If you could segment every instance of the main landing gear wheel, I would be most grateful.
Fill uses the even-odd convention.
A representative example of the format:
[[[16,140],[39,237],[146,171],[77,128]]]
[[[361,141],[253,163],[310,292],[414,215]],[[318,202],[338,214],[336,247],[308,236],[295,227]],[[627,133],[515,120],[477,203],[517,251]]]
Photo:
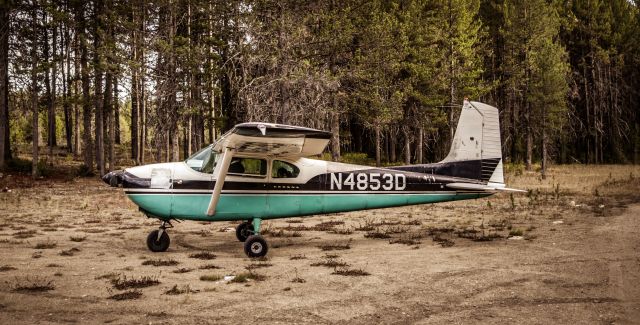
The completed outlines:
[[[147,245],[150,251],[155,252],[163,252],[167,250],[170,245],[170,238],[166,231],[162,229],[158,229],[150,232],[147,238]],[[161,230],[163,232],[160,234]]]
[[[245,242],[249,236],[251,236],[254,232],[254,228],[251,222],[244,222],[237,226],[236,231],[236,235],[237,239],[241,242]]]
[[[244,250],[247,256],[251,258],[257,258],[262,257],[266,255],[268,251],[268,247],[267,243],[262,236],[258,235],[253,235],[248,237],[244,244]]]

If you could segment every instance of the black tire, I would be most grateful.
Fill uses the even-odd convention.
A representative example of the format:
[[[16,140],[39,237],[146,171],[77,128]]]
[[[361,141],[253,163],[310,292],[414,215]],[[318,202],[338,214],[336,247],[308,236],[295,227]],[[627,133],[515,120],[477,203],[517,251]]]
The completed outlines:
[[[167,250],[170,245],[170,238],[166,231],[164,230],[158,241],[158,232],[161,230],[155,230],[150,232],[147,238],[147,245],[150,251],[155,252],[163,252]]]
[[[244,250],[246,255],[251,258],[257,258],[262,257],[266,255],[268,251],[268,246],[266,241],[261,236],[257,235],[253,235],[248,237],[244,244]]]
[[[253,235],[254,230],[253,225],[249,222],[244,222],[242,223],[236,227],[236,235],[237,239],[241,242],[246,242],[247,238]]]

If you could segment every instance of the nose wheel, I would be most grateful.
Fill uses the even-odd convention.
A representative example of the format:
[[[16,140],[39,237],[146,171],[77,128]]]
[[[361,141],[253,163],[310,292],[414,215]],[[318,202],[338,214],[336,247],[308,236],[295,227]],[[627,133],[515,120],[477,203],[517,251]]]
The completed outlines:
[[[170,244],[170,238],[166,230],[167,228],[171,228],[173,227],[170,222],[164,220],[158,230],[151,231],[147,237],[147,246],[151,252],[164,252],[169,248]]]

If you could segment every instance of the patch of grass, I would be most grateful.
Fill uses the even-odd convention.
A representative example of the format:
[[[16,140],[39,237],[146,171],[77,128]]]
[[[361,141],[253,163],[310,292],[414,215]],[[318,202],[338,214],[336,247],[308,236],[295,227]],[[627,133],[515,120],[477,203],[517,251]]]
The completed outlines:
[[[172,288],[164,292],[165,295],[178,295],[188,293],[195,293],[199,291],[195,290],[191,289],[189,285],[183,286],[182,288],[178,288],[178,285],[174,285]]]
[[[203,275],[198,278],[202,281],[212,281],[210,282],[218,281],[223,279],[223,276],[215,274],[212,274],[208,275]]]
[[[32,292],[44,292],[56,289],[55,288],[53,280],[49,280],[41,278],[36,277],[32,278],[27,277],[20,282],[18,282],[12,285],[12,291],[25,293]]]
[[[149,265],[158,267],[161,266],[174,266],[179,264],[179,262],[172,259],[168,259],[164,260],[162,259],[159,259],[155,260],[147,260],[142,263],[142,265]]]
[[[58,243],[50,241],[45,241],[47,242],[38,242],[34,247],[34,249],[52,249],[56,247]]]
[[[113,295],[108,297],[108,299],[119,301],[126,300],[133,300],[138,299],[142,296],[142,292],[138,290],[131,290],[125,292]]]
[[[344,221],[325,221],[327,222],[322,222],[312,227],[312,230],[319,231],[328,231],[333,230],[334,227],[340,225],[344,225]]]
[[[211,264],[206,264],[201,266],[198,268],[204,270],[211,269],[221,269],[221,267]]]
[[[336,268],[331,274],[337,275],[348,276],[367,276],[371,274],[367,272],[362,269],[350,269],[346,268],[342,267],[344,268]]]
[[[181,268],[177,269],[171,272],[179,274],[186,273],[193,271],[193,269],[189,268]]]
[[[208,252],[204,251],[206,252],[193,253],[188,256],[191,258],[192,258],[204,260],[211,260],[216,258],[217,257],[215,254]]]
[[[35,259],[41,258],[42,257],[42,253],[41,251],[37,251],[31,254],[33,255],[31,257]]]
[[[82,242],[88,237],[84,236],[70,236],[69,239],[74,242]]]
[[[157,278],[149,276],[143,276],[139,278],[128,278],[125,276],[120,276],[113,279],[112,278],[111,283],[114,288],[119,290],[132,289],[143,288],[153,286],[160,284],[160,282]]]
[[[47,267],[51,267],[49,268],[58,267],[62,267],[62,265],[55,263],[50,263],[45,266]]]
[[[53,274],[55,275],[54,276],[62,277],[60,276],[64,275],[60,272],[57,272]]]
[[[344,227],[334,228],[333,229],[328,231],[330,233],[338,234],[343,235],[348,235],[353,234],[354,230],[350,227],[346,227],[342,226]]]
[[[2,265],[4,266],[0,266],[0,272],[4,272],[13,270],[17,270],[18,269],[12,266],[6,265]]]

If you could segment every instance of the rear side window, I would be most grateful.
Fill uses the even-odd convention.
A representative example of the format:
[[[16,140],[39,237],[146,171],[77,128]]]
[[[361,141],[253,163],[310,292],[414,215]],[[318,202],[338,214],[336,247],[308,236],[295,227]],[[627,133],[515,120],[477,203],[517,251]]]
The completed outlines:
[[[267,162],[263,159],[233,157],[228,170],[228,174],[233,174],[247,176],[266,176],[267,166]]]
[[[292,164],[282,161],[278,160],[274,160],[272,167],[272,178],[296,178],[300,172],[299,168]]]

